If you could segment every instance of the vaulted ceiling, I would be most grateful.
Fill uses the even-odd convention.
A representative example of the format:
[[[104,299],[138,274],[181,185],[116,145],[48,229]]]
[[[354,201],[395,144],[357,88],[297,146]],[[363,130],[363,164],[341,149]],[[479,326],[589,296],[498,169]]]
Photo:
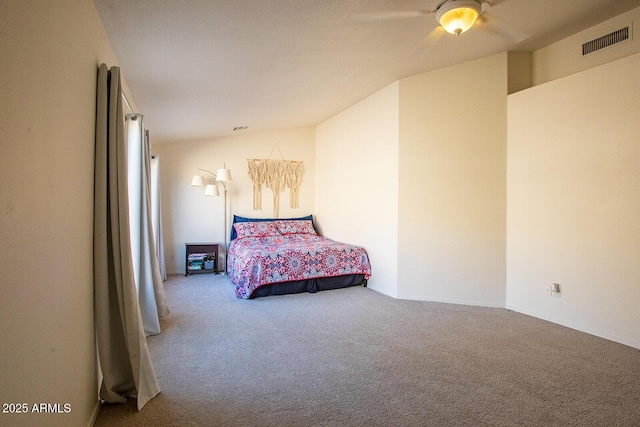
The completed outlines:
[[[639,6],[640,0],[495,0],[472,29],[459,36],[449,35],[439,27],[433,14],[402,18],[393,14],[385,19],[369,19],[375,12],[435,9],[440,0],[162,0],[94,0],[138,109],[145,115],[145,124],[151,131],[154,143],[199,139],[231,134],[234,127],[249,126],[244,132],[316,125],[398,79],[505,51],[532,51]]]

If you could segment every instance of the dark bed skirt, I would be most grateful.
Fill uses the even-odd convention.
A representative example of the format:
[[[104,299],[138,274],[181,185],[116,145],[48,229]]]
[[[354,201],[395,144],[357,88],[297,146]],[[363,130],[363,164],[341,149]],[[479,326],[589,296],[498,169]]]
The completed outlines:
[[[362,285],[366,286],[366,281],[361,273],[354,275],[345,275],[341,276],[317,278],[305,280],[275,283],[263,285],[255,289],[249,297],[251,299],[259,297],[274,295],[281,295],[308,292],[313,293],[318,291],[336,289],[363,284]]]

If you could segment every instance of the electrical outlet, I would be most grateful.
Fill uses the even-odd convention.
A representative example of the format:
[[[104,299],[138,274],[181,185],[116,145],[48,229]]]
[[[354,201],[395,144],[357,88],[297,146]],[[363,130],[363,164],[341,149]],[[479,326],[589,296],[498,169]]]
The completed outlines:
[[[558,283],[553,283],[550,285],[549,292],[550,290],[550,295],[556,297],[560,297],[561,290],[560,288],[560,284]]]

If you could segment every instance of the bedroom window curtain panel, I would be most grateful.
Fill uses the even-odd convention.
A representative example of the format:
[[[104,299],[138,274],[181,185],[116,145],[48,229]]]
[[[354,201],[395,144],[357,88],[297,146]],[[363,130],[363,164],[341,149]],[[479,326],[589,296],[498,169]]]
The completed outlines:
[[[164,245],[162,227],[161,202],[160,185],[160,160],[158,155],[152,155],[150,160],[151,176],[151,206],[153,233],[155,240],[156,254],[158,261],[160,270],[160,274],[163,281],[167,280],[166,266],[164,252]],[[147,141],[149,145],[149,140],[148,131],[145,131],[145,137]]]
[[[134,275],[142,319],[146,336],[159,334],[161,331],[159,318],[169,313],[158,259],[153,226],[153,216],[151,198],[151,156],[144,126],[144,117],[140,114],[129,114],[126,119],[127,137],[129,209],[130,233]]]
[[[128,397],[136,397],[139,410],[160,391],[148,349],[136,289],[131,252],[127,179],[127,155],[124,112],[119,67],[108,68],[104,63],[99,67],[97,87],[94,194],[94,297],[96,337],[102,378],[100,389],[100,398],[109,403],[125,403]]]

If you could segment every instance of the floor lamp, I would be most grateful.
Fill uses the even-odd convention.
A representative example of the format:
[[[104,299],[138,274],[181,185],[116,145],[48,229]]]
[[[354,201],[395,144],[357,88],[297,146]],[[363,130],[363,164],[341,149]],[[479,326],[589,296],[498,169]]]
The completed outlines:
[[[191,185],[194,186],[205,187],[204,196],[219,196],[220,194],[217,183],[219,183],[223,186],[224,192],[224,199],[223,203],[224,211],[224,240],[225,264],[224,275],[227,271],[226,264],[227,266],[228,233],[227,196],[228,192],[227,183],[232,181],[232,177],[230,169],[226,169],[226,165],[223,169],[218,169],[217,174],[204,169],[199,168],[197,175],[193,176]],[[200,172],[205,172],[213,176],[213,183],[205,185],[205,181],[204,176],[200,175]]]

